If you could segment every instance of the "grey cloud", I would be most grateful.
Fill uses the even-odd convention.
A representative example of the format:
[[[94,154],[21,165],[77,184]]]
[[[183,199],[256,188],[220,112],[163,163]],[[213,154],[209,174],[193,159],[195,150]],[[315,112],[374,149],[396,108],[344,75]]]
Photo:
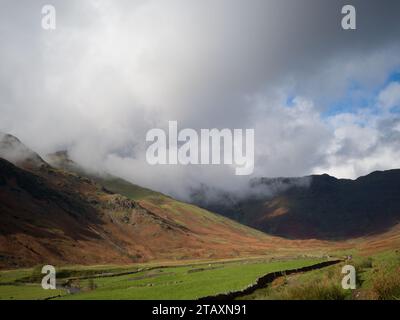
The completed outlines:
[[[398,19],[399,1],[351,1],[357,8],[358,30],[345,33],[340,27],[340,9],[347,1],[232,0],[110,1],[51,1],[57,10],[57,30],[50,33],[40,28],[40,10],[45,1],[19,1],[1,0],[0,5],[0,130],[13,133],[42,154],[68,148],[75,160],[97,170],[108,170],[144,185],[175,194],[184,194],[189,187],[204,183],[220,187],[241,188],[249,181],[232,175],[232,169],[225,167],[149,167],[144,160],[146,130],[158,126],[166,126],[168,120],[178,120],[181,127],[204,128],[256,128],[256,176],[302,176],[323,168],[333,169],[332,162],[363,156],[367,153],[351,154],[352,145],[344,138],[334,161],[327,148],[335,141],[335,131],[320,118],[320,113],[331,102],[345,94],[348,84],[353,81],[362,83],[367,89],[382,85],[389,71],[400,66],[399,44],[400,26]],[[291,110],[285,106],[285,100],[292,95],[302,97]]]

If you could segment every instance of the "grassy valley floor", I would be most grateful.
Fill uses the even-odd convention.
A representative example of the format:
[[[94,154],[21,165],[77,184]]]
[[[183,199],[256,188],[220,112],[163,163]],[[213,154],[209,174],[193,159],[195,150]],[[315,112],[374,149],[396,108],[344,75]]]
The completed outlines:
[[[350,260],[323,269],[287,276],[283,276],[274,280],[271,284],[246,296],[240,297],[243,300],[354,300],[400,300],[400,252],[397,250],[389,250],[367,257],[356,255]],[[355,267],[357,283],[355,290],[344,290],[341,285],[342,280],[345,275],[341,273],[343,265],[351,265]]]
[[[269,273],[294,269],[318,264],[328,259],[317,256],[313,257],[298,257],[274,259],[270,257],[262,258],[249,258],[230,260],[178,262],[121,266],[67,266],[57,270],[57,290],[43,290],[40,285],[42,276],[40,267],[5,271],[0,271],[0,299],[35,299],[76,299],[83,300],[116,299],[150,300],[165,299],[197,299],[208,296],[242,290],[255,283],[257,279]],[[353,259],[330,266],[315,270],[278,277],[270,284],[238,299],[275,300],[328,300],[369,299],[396,300],[400,299],[400,250],[392,249],[366,256],[354,250],[335,252],[329,259],[342,259],[351,254]],[[357,276],[357,290],[344,290],[341,286],[342,276],[342,267],[347,264],[354,265]]]
[[[43,290],[40,286],[41,277],[40,268],[5,271],[0,272],[0,299],[43,299],[47,298],[64,299],[194,299],[226,292],[240,290],[255,282],[260,277],[268,273],[278,271],[303,267],[315,264],[325,260],[318,258],[298,258],[300,259],[275,261],[259,259],[246,259],[235,261],[217,261],[170,266],[160,265],[122,266],[106,267],[102,266],[84,267],[67,267],[60,270],[57,276],[57,290]]]

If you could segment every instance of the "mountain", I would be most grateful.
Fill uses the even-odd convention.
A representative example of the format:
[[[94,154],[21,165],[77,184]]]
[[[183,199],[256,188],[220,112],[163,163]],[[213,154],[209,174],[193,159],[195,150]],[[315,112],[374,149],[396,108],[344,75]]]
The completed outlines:
[[[267,233],[291,239],[307,239],[312,238],[330,240],[339,240],[366,236],[383,233],[400,223],[400,170],[391,170],[387,171],[378,171],[354,180],[344,179],[337,179],[328,175],[316,175],[300,178],[278,178],[272,179],[264,178],[251,180],[248,194],[234,194],[217,190],[212,190],[213,196],[211,201],[208,195],[212,191],[205,188],[194,191],[192,195],[192,202],[200,206],[219,213],[252,227]]]
[[[338,251],[355,247],[365,252],[395,246],[400,243],[399,220],[400,170],[376,172],[356,180],[342,180],[325,175],[300,178],[254,179],[250,185],[251,192],[240,195],[204,187],[193,192],[193,201],[203,207],[179,201],[155,191],[145,188],[111,175],[90,173],[71,160],[66,152],[59,152],[43,158],[33,151],[12,135],[0,134],[0,268],[12,268],[33,266],[37,264],[65,265],[126,264],[139,262],[235,258],[266,255],[273,257],[295,256],[307,254],[325,254],[331,250]],[[362,235],[363,239],[347,240]],[[213,213],[204,208],[210,209],[223,215]]]
[[[0,157],[5,159],[15,164],[16,165],[26,169],[37,169],[41,167],[45,167],[49,165],[36,153],[31,150],[23,144],[21,142],[19,139],[12,135],[0,132]]]
[[[214,258],[230,258],[259,255],[270,253],[281,247],[285,240],[276,237],[272,237],[196,206],[178,201],[164,195],[109,175],[101,176],[87,174],[63,152],[48,156],[55,164],[50,164],[11,135],[2,134],[0,138],[0,268],[32,266],[41,263],[57,265],[64,264],[119,264],[135,262]]]

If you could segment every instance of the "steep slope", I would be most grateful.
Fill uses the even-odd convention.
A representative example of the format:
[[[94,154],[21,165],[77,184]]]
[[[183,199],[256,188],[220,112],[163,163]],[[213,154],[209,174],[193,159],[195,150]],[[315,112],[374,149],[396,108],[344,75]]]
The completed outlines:
[[[246,197],[220,192],[221,197],[230,201],[208,202],[205,192],[196,192],[193,197],[194,203],[228,216],[248,225],[268,233],[293,239],[317,238],[322,239],[346,239],[383,233],[400,223],[400,170],[391,170],[380,172],[375,172],[355,180],[337,179],[328,175],[318,175],[302,178],[257,179],[252,181],[251,188],[258,189]],[[275,189],[270,187],[278,185],[282,188]],[[298,183],[305,180],[309,183]]]
[[[31,150],[23,144],[21,142],[19,139],[12,135],[0,132],[0,157],[5,159],[11,162],[20,167],[27,169],[38,169],[49,165],[36,153]]]
[[[4,136],[7,142],[0,142],[1,149],[0,157],[13,160],[19,167],[4,159],[0,159],[0,268],[30,266],[39,263],[47,263],[56,265],[65,264],[129,263],[156,260],[199,259],[204,258],[228,258],[263,254],[271,252],[280,246],[282,239],[270,237],[250,228],[192,205],[180,202],[150,190],[141,188],[115,177],[86,177],[82,174],[51,166],[11,136]],[[10,138],[16,148],[25,150],[11,159],[9,144]]]

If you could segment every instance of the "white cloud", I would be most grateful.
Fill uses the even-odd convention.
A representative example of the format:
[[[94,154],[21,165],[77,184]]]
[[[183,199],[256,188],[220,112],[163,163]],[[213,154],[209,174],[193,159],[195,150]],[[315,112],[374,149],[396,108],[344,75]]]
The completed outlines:
[[[379,103],[381,107],[387,110],[389,110],[393,108],[394,107],[399,107],[400,105],[400,83],[396,82],[391,82],[379,95]]]
[[[375,105],[368,109],[362,109],[355,113],[344,113],[328,118],[328,124],[332,129],[334,133],[333,137],[326,147],[325,162],[314,169],[314,173],[327,173],[337,177],[346,178],[355,178],[359,176],[364,175],[376,170],[384,170],[396,168],[400,168],[400,134],[399,129],[400,121],[400,117],[396,114],[385,112],[375,112],[373,111],[380,108],[385,100],[385,106],[393,106],[394,97],[397,86],[394,82],[387,86],[378,94],[378,98]]]

